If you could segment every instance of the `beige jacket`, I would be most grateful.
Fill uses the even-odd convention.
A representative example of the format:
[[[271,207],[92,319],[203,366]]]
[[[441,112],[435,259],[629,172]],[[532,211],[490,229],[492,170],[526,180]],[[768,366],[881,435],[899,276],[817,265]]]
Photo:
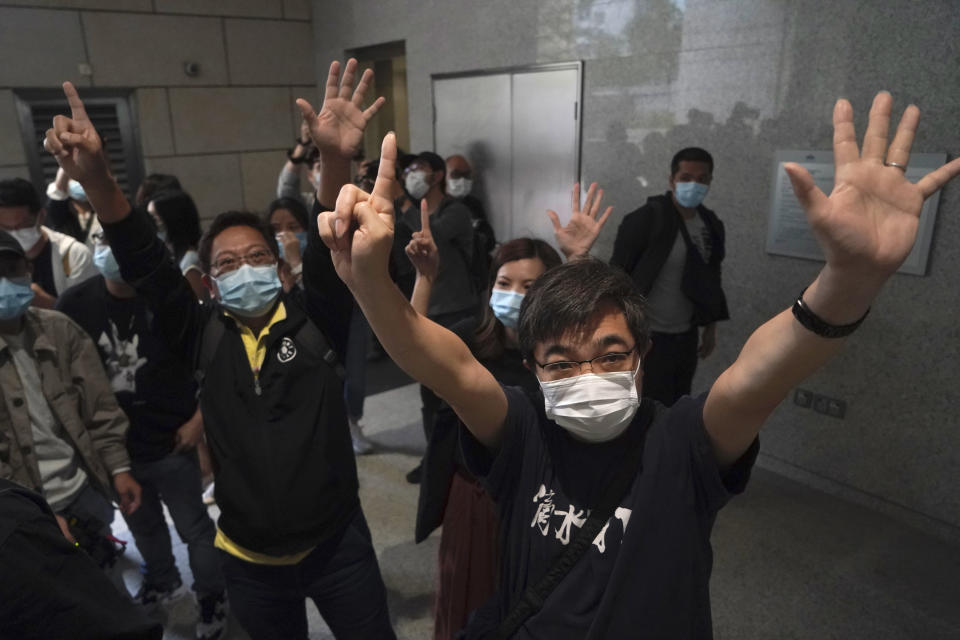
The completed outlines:
[[[35,339],[33,346],[44,394],[53,413],[63,426],[70,443],[78,453],[81,463],[91,479],[105,495],[113,496],[112,474],[131,466],[125,443],[128,421],[118,404],[107,379],[94,344],[82,329],[62,313],[30,307],[24,315],[25,326]],[[27,404],[19,377],[8,346],[0,340],[0,475],[43,494],[39,471],[33,448],[33,440]]]
[[[53,230],[43,225],[42,230],[47,236],[51,245],[52,273],[58,296],[69,288],[99,274],[92,260],[92,252],[85,244],[68,235]]]

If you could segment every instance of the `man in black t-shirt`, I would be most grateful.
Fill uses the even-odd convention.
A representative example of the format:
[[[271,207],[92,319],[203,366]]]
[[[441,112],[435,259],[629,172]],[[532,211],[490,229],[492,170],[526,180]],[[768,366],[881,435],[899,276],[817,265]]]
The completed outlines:
[[[96,345],[113,391],[131,423],[126,439],[134,477],[143,488],[142,506],[134,514],[124,515],[144,560],[144,581],[134,600],[150,609],[178,598],[186,593],[174,558],[169,530],[162,510],[165,503],[179,534],[187,548],[201,615],[195,637],[210,640],[221,637],[226,624],[227,608],[224,580],[214,543],[215,527],[202,500],[201,472],[195,448],[203,436],[203,421],[198,408],[196,383],[188,363],[173,353],[153,326],[153,314],[132,286],[126,283],[102,231],[94,235],[94,262],[101,275],[69,289],[58,299],[58,309],[68,315],[88,333]]]
[[[320,214],[319,226],[340,278],[349,286],[385,349],[400,366],[450,404],[466,427],[463,447],[471,467],[485,480],[500,509],[504,551],[499,597],[489,617],[475,616],[468,627],[468,638],[498,627],[529,586],[539,581],[587,522],[626,457],[643,440],[643,457],[631,484],[580,559],[541,603],[509,634],[518,638],[710,638],[709,580],[712,558],[709,536],[718,509],[745,484],[762,424],[791,389],[828,361],[863,320],[871,303],[914,246],[923,200],[960,172],[960,158],[912,184],[904,175],[919,117],[916,107],[907,107],[889,151],[886,144],[892,97],[884,91],[874,101],[861,157],[854,133],[852,106],[841,99],[834,108],[836,185],[829,198],[816,187],[811,174],[795,163],[784,166],[827,258],[825,268],[793,304],[753,332],[734,364],[721,374],[704,398],[682,398],[670,409],[639,399],[644,356],[649,346],[643,299],[626,273],[593,260],[574,261],[546,273],[527,291],[520,314],[518,340],[527,365],[538,378],[542,393],[534,398],[501,386],[454,334],[416,313],[389,278],[387,266],[393,235],[391,198],[396,140],[391,133],[384,140],[378,179],[371,195],[349,185],[342,189],[336,211]]]

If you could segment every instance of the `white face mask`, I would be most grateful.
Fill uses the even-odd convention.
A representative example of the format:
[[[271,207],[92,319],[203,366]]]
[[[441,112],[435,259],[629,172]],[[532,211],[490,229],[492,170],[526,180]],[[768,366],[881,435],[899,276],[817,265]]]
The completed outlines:
[[[411,171],[405,178],[405,187],[410,196],[419,201],[426,195],[430,188],[430,185],[426,177],[426,173],[422,171]]]
[[[631,422],[640,404],[635,380],[642,363],[638,363],[636,370],[599,374],[589,373],[553,381],[539,381],[544,396],[546,416],[581,440],[593,443],[610,441],[623,433]]]
[[[16,239],[24,251],[27,252],[35,246],[41,239],[41,232],[36,226],[27,228],[13,230],[8,232],[12,236]]]
[[[450,196],[456,198],[462,198],[469,194],[472,189],[472,180],[468,178],[452,178],[447,180],[447,191]]]

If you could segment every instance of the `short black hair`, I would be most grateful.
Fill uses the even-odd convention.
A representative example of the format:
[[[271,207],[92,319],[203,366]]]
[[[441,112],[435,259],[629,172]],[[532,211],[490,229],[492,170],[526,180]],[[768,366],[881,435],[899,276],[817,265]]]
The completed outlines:
[[[679,169],[679,165],[681,161],[696,162],[702,162],[708,164],[711,175],[714,168],[714,162],[710,153],[703,149],[698,147],[687,147],[677,152],[674,156],[671,162],[671,176],[675,175]]]
[[[273,200],[268,206],[265,221],[269,227],[271,221],[272,215],[276,210],[283,209],[288,210],[300,224],[304,231],[309,231],[309,215],[303,202],[296,198],[284,197]]]
[[[645,313],[645,300],[630,277],[623,271],[594,258],[583,258],[548,270],[535,281],[527,292],[521,305],[518,329],[521,354],[532,361],[534,348],[538,343],[587,330],[597,311],[605,305],[612,305],[624,313],[627,325],[642,354],[649,338],[648,322]]]
[[[14,178],[10,179],[0,180],[0,207],[21,207],[26,206],[33,215],[37,213],[41,210],[41,205],[39,197],[32,183],[22,178]]]
[[[416,161],[418,161],[429,165],[433,171],[446,172],[446,164],[443,158],[439,155],[431,151],[423,151],[416,156]]]
[[[201,269],[206,273],[210,273],[212,245],[215,238],[226,229],[235,226],[246,226],[254,229],[262,235],[266,245],[278,260],[280,259],[279,248],[271,228],[255,213],[243,211],[228,211],[220,214],[215,218],[200,240],[198,251]]]
[[[177,177],[169,174],[153,173],[146,176],[141,183],[137,191],[135,199],[138,205],[145,204],[153,199],[154,195],[161,192],[174,190],[181,191],[182,187]]]
[[[151,200],[158,217],[162,220],[167,232],[167,241],[172,245],[177,261],[189,250],[195,248],[202,234],[198,210],[192,198],[184,191],[174,190],[157,193]]]

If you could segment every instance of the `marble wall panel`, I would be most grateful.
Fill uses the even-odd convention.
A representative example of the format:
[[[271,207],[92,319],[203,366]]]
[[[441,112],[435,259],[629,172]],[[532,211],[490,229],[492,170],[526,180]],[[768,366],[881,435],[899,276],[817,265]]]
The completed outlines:
[[[135,92],[135,97],[138,115],[141,146],[144,156],[172,155],[176,153],[173,143],[173,138],[169,103],[166,89],[140,89]]]
[[[26,157],[24,153],[17,112],[13,92],[9,90],[0,90],[0,165],[18,165],[26,163]]]
[[[290,91],[286,88],[266,87],[262,88],[217,88],[201,89],[177,88],[169,89],[175,142],[178,153],[202,153],[275,149],[290,147],[291,110],[288,104]]]
[[[2,7],[0,11],[0,71],[0,87],[56,87],[65,80],[71,80],[79,86],[89,85],[89,81],[79,75],[78,64],[87,62],[79,12],[70,11],[13,8]],[[51,34],[56,34],[56,46],[51,46]]]
[[[241,17],[274,18],[281,18],[283,8],[281,0],[232,0],[225,2],[218,0],[154,0],[157,13],[175,13]]]
[[[220,85],[228,82],[220,19],[196,17],[147,15],[100,12],[84,13],[84,26],[96,84],[100,86],[149,87],[187,85]],[[188,76],[183,69],[187,61],[199,64],[199,74],[194,77]]]
[[[231,83],[235,85],[282,85],[310,83],[316,77],[312,52],[312,26],[306,22],[231,19],[225,21],[226,46]]]

